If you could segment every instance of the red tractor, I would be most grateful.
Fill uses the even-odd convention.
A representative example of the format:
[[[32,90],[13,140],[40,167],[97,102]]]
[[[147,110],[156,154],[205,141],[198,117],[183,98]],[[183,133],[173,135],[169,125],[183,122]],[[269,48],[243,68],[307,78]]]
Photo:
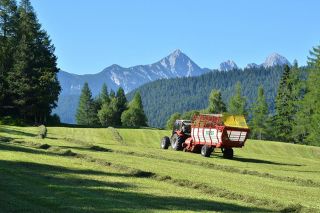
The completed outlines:
[[[191,121],[189,120],[176,120],[173,127],[172,133],[170,138],[167,136],[163,137],[161,141],[161,148],[164,149],[168,149],[171,143],[172,148],[177,151],[182,150],[183,150],[183,143],[184,143],[186,139],[190,137],[191,129]]]
[[[166,136],[161,139],[161,149],[168,149],[170,143],[174,150],[183,150],[187,152],[201,153],[205,157],[209,157],[214,150],[214,148],[221,148],[224,158],[233,159],[233,148],[237,147],[241,148],[245,143],[248,137],[249,129],[246,123],[244,116],[238,115],[207,114],[200,114],[193,117],[192,121],[182,120],[178,120],[176,121],[173,129],[171,138]]]

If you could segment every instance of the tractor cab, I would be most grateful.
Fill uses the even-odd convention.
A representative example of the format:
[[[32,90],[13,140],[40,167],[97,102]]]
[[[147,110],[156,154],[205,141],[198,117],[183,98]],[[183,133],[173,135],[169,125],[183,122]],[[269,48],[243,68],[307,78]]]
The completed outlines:
[[[185,135],[190,135],[191,133],[191,121],[189,120],[176,120],[173,126],[172,136],[174,134],[182,135],[180,136]]]

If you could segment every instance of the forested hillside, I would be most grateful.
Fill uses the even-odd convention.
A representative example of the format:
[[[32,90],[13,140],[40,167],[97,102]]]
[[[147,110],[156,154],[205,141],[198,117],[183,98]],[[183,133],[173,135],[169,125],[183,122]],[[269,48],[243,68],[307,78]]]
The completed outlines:
[[[155,127],[164,127],[165,123],[169,116],[175,112],[180,112],[180,113],[196,109],[203,109],[207,107],[209,95],[212,89],[217,89],[221,90],[224,103],[228,103],[230,98],[233,94],[234,86],[238,80],[242,85],[242,92],[246,97],[249,108],[256,98],[259,85],[263,86],[267,100],[270,112],[274,112],[274,102],[277,91],[279,85],[279,81],[283,72],[283,68],[279,66],[275,67],[266,68],[262,67],[240,70],[233,70],[225,72],[211,72],[198,77],[179,78],[171,79],[164,79],[149,83],[142,86],[128,94],[128,98],[131,99],[136,91],[140,91],[142,98],[149,125]]]

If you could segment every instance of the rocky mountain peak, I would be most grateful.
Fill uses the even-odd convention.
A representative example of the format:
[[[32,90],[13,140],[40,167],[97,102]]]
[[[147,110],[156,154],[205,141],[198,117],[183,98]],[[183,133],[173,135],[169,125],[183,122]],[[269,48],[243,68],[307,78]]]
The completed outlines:
[[[290,65],[290,62],[283,56],[277,53],[273,53],[271,54],[267,57],[265,61],[262,65],[263,66],[266,68],[269,67],[277,66]]]
[[[220,65],[220,69],[218,70],[223,71],[229,71],[234,69],[238,69],[238,67],[235,62],[231,60],[226,60],[228,61],[222,62]]]

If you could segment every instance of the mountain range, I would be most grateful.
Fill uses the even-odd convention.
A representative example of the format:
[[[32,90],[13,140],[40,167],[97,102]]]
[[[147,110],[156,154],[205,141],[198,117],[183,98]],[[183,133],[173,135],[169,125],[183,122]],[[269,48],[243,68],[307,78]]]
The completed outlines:
[[[116,64],[110,66],[96,74],[76,75],[63,71],[59,71],[58,78],[62,87],[62,94],[80,94],[82,85],[87,81],[94,95],[98,94],[103,83],[107,84],[109,88],[115,90],[119,87],[122,87],[126,93],[146,83],[159,79],[166,79],[178,77],[184,77],[199,76],[211,70],[207,69],[202,69],[187,56],[178,49],[166,57],[155,63],[147,65],[139,65],[127,68],[122,67]]]
[[[199,76],[209,72],[223,71],[225,72],[236,69],[239,69],[235,62],[230,60],[221,63],[219,70],[200,67],[185,54],[181,50],[177,49],[169,55],[163,58],[159,61],[148,65],[139,65],[126,68],[115,64],[108,67],[96,74],[89,74],[79,75],[66,72],[61,70],[58,74],[58,79],[62,88],[61,93],[59,97],[58,106],[53,112],[58,114],[62,122],[67,123],[75,123],[75,114],[82,86],[86,81],[88,83],[93,95],[94,96],[98,95],[101,89],[103,82],[107,84],[109,90],[111,89],[116,90],[121,86],[125,91],[127,93],[147,83],[160,79],[166,79]],[[265,62],[260,65],[252,63],[247,65],[244,69],[258,67],[262,66],[266,68],[274,66],[282,66],[285,64],[290,64],[286,58],[276,53],[274,53],[266,58]]]

